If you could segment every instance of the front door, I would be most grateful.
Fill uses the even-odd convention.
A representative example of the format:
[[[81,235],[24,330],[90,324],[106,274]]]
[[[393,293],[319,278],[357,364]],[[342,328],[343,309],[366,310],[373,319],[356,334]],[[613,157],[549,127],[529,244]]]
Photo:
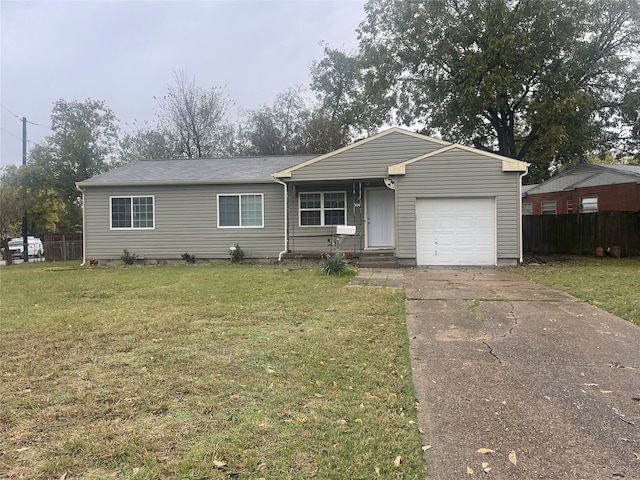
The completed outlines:
[[[367,222],[366,226],[367,244],[367,248],[394,248],[394,242],[393,220],[394,214],[394,190],[384,189],[371,189],[366,191],[366,206]]]

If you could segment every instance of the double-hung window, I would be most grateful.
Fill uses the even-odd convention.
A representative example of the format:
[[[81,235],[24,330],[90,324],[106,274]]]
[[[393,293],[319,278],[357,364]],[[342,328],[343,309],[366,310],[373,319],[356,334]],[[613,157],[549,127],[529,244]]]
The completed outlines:
[[[263,194],[218,194],[217,198],[218,204],[218,228],[260,228],[264,226],[263,207]]]
[[[299,193],[299,220],[300,226],[346,225],[346,192],[325,192],[323,193]]]
[[[594,196],[595,197],[580,197],[580,213],[593,213],[598,212],[598,197]]]
[[[153,229],[155,224],[154,219],[154,196],[121,196],[117,197],[110,197],[110,209],[111,229]]]
[[[542,201],[541,204],[541,210],[543,215],[556,215],[557,213],[557,204],[555,200],[551,200],[553,201]]]

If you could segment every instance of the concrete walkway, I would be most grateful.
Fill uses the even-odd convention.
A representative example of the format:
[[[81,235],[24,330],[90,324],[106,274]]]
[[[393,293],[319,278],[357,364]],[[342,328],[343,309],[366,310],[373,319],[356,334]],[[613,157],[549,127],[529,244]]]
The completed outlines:
[[[429,268],[402,269],[407,298],[406,309],[414,383],[419,404],[419,422],[423,435],[428,479],[456,479],[480,477],[499,479],[640,479],[640,328],[630,323],[559,291],[537,284],[499,268]]]

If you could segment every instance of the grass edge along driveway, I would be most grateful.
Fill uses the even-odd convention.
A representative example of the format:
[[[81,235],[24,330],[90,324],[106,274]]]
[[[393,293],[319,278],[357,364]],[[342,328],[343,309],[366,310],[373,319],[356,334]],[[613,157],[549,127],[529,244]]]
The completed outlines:
[[[0,476],[7,478],[123,478],[132,479],[175,478],[303,479],[310,478],[423,478],[424,470],[411,372],[402,290],[346,287],[350,277],[321,276],[318,269],[241,265],[183,265],[81,268],[69,263],[43,264],[1,268],[0,350]]]
[[[524,276],[534,281],[565,292],[605,310],[640,326],[640,257],[615,258],[605,257],[573,256],[565,255],[541,258],[539,262],[516,267],[510,267],[511,271]]]

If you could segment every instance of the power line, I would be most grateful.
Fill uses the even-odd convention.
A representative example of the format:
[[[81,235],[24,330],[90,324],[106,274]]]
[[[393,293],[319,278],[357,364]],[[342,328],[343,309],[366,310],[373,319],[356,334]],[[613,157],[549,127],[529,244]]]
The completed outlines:
[[[24,118],[16,114],[8,108],[3,104],[0,104],[0,106],[17,119],[22,122],[22,118]],[[49,129],[50,131],[50,127],[34,122],[27,120],[26,119],[26,123],[36,126]]]
[[[0,131],[1,130],[17,139],[22,141],[22,138],[19,136],[15,134],[4,128],[0,127]],[[31,141],[27,139],[27,142],[33,144],[34,144],[37,142]]]

